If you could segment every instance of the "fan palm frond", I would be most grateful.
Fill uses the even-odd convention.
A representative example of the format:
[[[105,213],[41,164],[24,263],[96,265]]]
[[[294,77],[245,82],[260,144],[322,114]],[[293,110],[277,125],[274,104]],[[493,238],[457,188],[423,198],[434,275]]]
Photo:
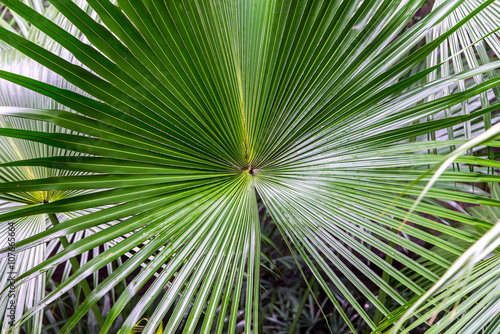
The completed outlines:
[[[20,253],[11,252],[11,261],[2,258],[1,269],[2,290],[8,291],[3,294],[2,301],[6,307],[13,300],[17,300],[15,312],[11,313],[8,307],[2,308],[2,326],[4,331],[11,327],[12,319],[19,319],[28,310],[41,301],[45,294],[47,280],[45,273],[14,291],[9,288],[9,283],[28,270],[44,261],[54,251],[61,250],[58,240],[54,240],[48,247],[44,244]],[[7,48],[0,52],[0,67],[4,70],[22,75],[83,94],[83,92],[60,76],[44,67],[15,49]],[[78,156],[82,154],[62,149],[14,138],[0,137],[0,161],[4,163],[26,159],[57,156]],[[0,80],[0,105],[20,108],[56,108],[70,111],[70,109],[50,98],[4,80]],[[9,241],[19,241],[45,230],[52,225],[47,214],[39,215],[2,222],[1,227],[3,231],[2,248],[8,248]],[[74,57],[21,17],[14,14],[10,22],[2,21],[3,26],[8,26],[7,29],[45,47],[55,53],[76,64],[81,65]],[[12,195],[2,195],[0,198],[7,212],[15,208],[8,203],[23,203],[27,209],[42,203],[86,193],[88,190],[70,191],[30,191]],[[50,177],[78,175],[83,173],[68,171],[64,171],[33,166],[3,168],[0,172],[0,179],[4,182],[19,182]],[[73,131],[41,121],[0,116],[0,126],[31,131],[45,131],[51,133],[74,133]],[[68,31],[72,31],[77,36],[82,37],[72,24],[53,7],[46,7],[38,1],[26,1],[25,3],[41,14],[52,20]],[[42,310],[41,313],[31,319],[29,326],[31,333],[40,333],[42,328]],[[107,226],[103,225],[99,228],[70,236],[70,241],[75,242]],[[82,215],[84,212],[60,213],[57,219],[66,220],[68,216]],[[66,269],[65,275],[69,275],[72,267],[67,263]],[[82,254],[81,263],[85,263],[88,253]],[[89,13],[91,12],[85,2],[79,2]],[[8,8],[2,11],[3,19],[7,14]],[[8,268],[14,262],[14,270]],[[72,302],[77,306],[77,299]]]
[[[376,330],[379,317],[390,315],[387,299],[400,306],[425,293],[428,286],[441,282],[432,266],[451,271],[454,263],[425,246],[430,245],[459,257],[467,252],[461,244],[451,242],[448,236],[471,243],[486,237],[457,227],[455,222],[492,231],[498,226],[454,209],[443,202],[500,206],[500,201],[468,187],[455,189],[456,183],[498,182],[500,176],[490,170],[499,166],[492,156],[452,156],[460,168],[439,170],[439,180],[428,172],[456,147],[499,147],[495,136],[490,136],[498,105],[494,98],[500,79],[496,74],[499,60],[470,62],[447,72],[448,53],[437,60],[434,52],[474,23],[484,20],[485,11],[496,8],[493,0],[484,1],[464,13],[465,0],[446,0],[408,30],[404,28],[424,1],[247,1],[171,1],[87,0],[96,16],[90,15],[72,0],[49,1],[81,33],[78,37],[20,1],[4,0],[4,4],[72,55],[77,63],[5,28],[0,28],[0,39],[81,90],[81,92],[1,69],[0,78],[51,98],[64,107],[1,107],[3,117],[50,123],[69,132],[55,132],[7,127],[0,129],[0,135],[68,151],[75,155],[35,156],[1,164],[5,168],[49,168],[63,174],[0,184],[0,193],[12,197],[31,192],[71,192],[72,197],[50,198],[41,205],[1,213],[0,221],[86,210],[93,212],[60,223],[18,242],[15,249],[21,253],[60,237],[110,225],[74,243],[20,275],[19,287],[53,267],[122,236],[128,237],[88,261],[17,321],[18,327],[101,268],[129,253],[131,257],[96,286],[60,331],[67,334],[118,283],[130,279],[99,330],[106,333],[143,286],[147,288],[124,321],[119,333],[129,333],[158,296],[162,297],[142,331],[153,334],[167,315],[165,331],[171,333],[181,326],[188,334],[201,324],[200,332],[235,332],[240,315],[240,302],[244,302],[244,332],[260,331],[261,224],[259,220],[257,198],[261,198],[296,261],[301,257],[352,332],[357,330],[326,282],[331,282],[371,330]],[[498,26],[493,23],[475,31],[479,39],[489,40]],[[380,314],[373,318],[354,295],[362,295]],[[423,278],[419,283],[397,267],[402,264]],[[452,52],[452,58],[470,51],[465,47]],[[432,33],[442,24],[449,24],[437,34]],[[408,287],[397,291],[394,282]],[[429,262],[416,261],[414,255]]]

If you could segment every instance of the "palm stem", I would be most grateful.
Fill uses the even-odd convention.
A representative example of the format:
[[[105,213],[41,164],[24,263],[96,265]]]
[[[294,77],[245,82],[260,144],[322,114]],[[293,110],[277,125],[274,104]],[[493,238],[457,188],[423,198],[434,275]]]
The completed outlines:
[[[296,333],[296,327],[301,314],[304,308],[309,295],[311,289],[307,289],[304,294],[302,298],[301,302],[297,310],[296,315],[289,330],[288,334],[292,334]],[[309,286],[313,286],[312,285],[315,281],[315,276],[312,276],[312,277],[309,282]]]
[[[104,319],[96,303],[92,307],[92,311],[95,317],[100,328],[104,325]],[[81,281],[80,280],[79,284],[83,291],[86,297],[91,294],[91,290],[89,286],[87,281],[85,279]],[[80,267],[80,266],[75,256],[69,260],[72,268],[73,273],[77,271]],[[56,226],[60,223],[56,215],[52,213],[53,214],[48,214],[49,218],[54,226]],[[70,244],[65,236],[61,236],[59,239],[63,247],[63,248],[67,248]]]

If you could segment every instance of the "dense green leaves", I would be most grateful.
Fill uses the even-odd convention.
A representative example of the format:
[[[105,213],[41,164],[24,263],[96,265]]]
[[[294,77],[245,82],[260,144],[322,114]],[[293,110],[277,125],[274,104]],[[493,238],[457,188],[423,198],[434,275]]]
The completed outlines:
[[[352,332],[356,329],[327,283],[331,282],[372,331],[380,319],[416,297],[423,296],[430,286],[440,287],[440,274],[453,269],[453,259],[464,255],[468,246],[495,231],[497,222],[457,210],[458,202],[500,207],[500,199],[469,187],[473,182],[499,182],[493,147],[497,149],[498,61],[489,54],[498,50],[498,22],[487,18],[499,5],[493,1],[456,0],[436,2],[434,10],[411,27],[405,27],[425,1],[352,0],[336,1],[305,0],[241,1],[96,1],[49,0],[54,18],[38,8],[17,0],[3,0],[6,6],[39,37],[31,38],[4,23],[0,29],[0,40],[14,48],[4,52],[35,60],[54,81],[2,68],[0,84],[23,87],[45,96],[51,105],[2,103],[0,137],[3,143],[16,143],[17,157],[3,153],[0,190],[2,200],[25,204],[0,213],[0,221],[31,221],[46,214],[64,214],[71,218],[49,228],[33,228],[15,246],[22,255],[68,235],[93,231],[90,235],[59,250],[52,256],[43,255],[23,271],[17,284],[22,287],[61,264],[105,244],[104,250],[85,262],[47,295],[43,290],[16,324],[17,329],[93,274],[116,261],[126,261],[100,281],[94,280],[93,289],[60,330],[69,334],[91,310],[122,281],[127,284],[99,325],[101,333],[108,333],[143,286],[146,290],[121,324],[120,333],[129,333],[161,294],[143,331],[151,334],[163,323],[166,331],[234,333],[240,313],[244,314],[244,332],[261,332],[260,298],[261,242],[258,201],[265,205],[295,260],[302,258]],[[429,172],[450,154],[456,165],[443,167],[435,177]],[[416,315],[427,321],[427,303],[402,321]],[[476,273],[496,273],[488,261]],[[376,308],[375,317],[364,308],[366,301]],[[494,303],[493,288],[483,293],[493,297],[483,303]],[[486,156],[472,154],[485,148]],[[40,171],[25,176],[24,170]],[[0,255],[6,257],[5,244]]]

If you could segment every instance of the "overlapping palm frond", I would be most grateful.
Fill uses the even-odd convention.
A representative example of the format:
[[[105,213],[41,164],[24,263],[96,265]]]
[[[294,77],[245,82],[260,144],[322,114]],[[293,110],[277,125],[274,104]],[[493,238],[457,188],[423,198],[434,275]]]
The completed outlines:
[[[3,258],[1,263],[0,290],[5,291],[2,295],[2,331],[8,331],[10,320],[21,318],[24,313],[42,300],[45,295],[47,281],[45,273],[21,287],[14,293],[9,289],[11,280],[44,261],[53,252],[57,252],[63,249],[57,238],[47,245],[43,244],[29,250],[14,254],[10,260]],[[5,48],[0,53],[0,66],[3,70],[18,74],[82,94],[83,92],[60,76],[42,66],[32,59],[12,48]],[[0,137],[0,162],[5,163],[34,158],[58,156],[78,156],[82,154],[20,139]],[[71,110],[48,97],[7,81],[0,80],[0,105],[14,107],[18,110],[24,108],[35,108]],[[33,216],[7,221],[1,223],[2,234],[1,247],[6,248],[14,241],[19,241],[40,233],[52,225],[46,213]],[[4,208],[1,212],[7,212],[24,207],[28,209],[38,204],[89,192],[80,190],[70,191],[28,191],[13,195],[1,194],[0,198]],[[1,23],[9,30],[45,47],[73,63],[81,65],[74,57],[37,29],[33,27],[25,20],[15,14],[7,23],[4,19]],[[43,178],[76,175],[82,175],[80,172],[58,170],[34,166],[1,168],[0,177],[3,182],[19,182]],[[32,131],[43,131],[51,133],[65,133],[70,134],[75,132],[41,121],[0,116],[0,127]],[[24,1],[30,7],[80,38],[82,37],[70,22],[53,7],[46,7],[39,1]],[[42,310],[27,325],[30,333],[39,333],[42,328]],[[75,242],[107,227],[103,225],[94,229],[68,236],[70,242]],[[85,210],[80,212],[66,213],[59,213],[57,219],[63,221],[96,210]],[[63,275],[63,279],[71,274],[72,267],[68,261]],[[10,312],[9,304],[12,300],[16,301],[15,312]],[[78,304],[78,295],[72,295],[72,302],[75,308]],[[2,18],[12,13],[6,7],[2,12]],[[80,262],[85,264],[88,254],[84,253]],[[81,1],[79,4],[91,12],[87,4]]]
[[[474,243],[459,240],[451,236],[447,236],[447,240],[463,247],[469,247],[462,255],[456,256],[440,249],[434,248],[433,251],[452,261],[453,265],[445,272],[440,268],[433,266],[436,273],[441,276],[439,280],[427,289],[426,293],[402,306],[392,314],[376,329],[377,334],[394,324],[390,333],[409,333],[420,325],[426,323],[430,326],[437,323],[428,329],[427,333],[445,332],[449,334],[456,333],[473,333],[482,331],[493,334],[498,328],[499,287],[500,268],[498,255],[500,243],[498,240],[500,212],[497,207],[485,206],[475,206],[468,209],[474,217],[492,222],[492,228],[485,233],[483,229],[481,238]],[[498,136],[500,132],[500,124],[496,124],[491,128],[450,153],[439,167],[415,202],[415,207],[440,176],[455,159],[468,150]],[[500,199],[500,188],[498,183],[490,183],[491,198],[496,200]],[[469,226],[463,226],[462,230],[477,233]],[[410,319],[414,321],[406,328],[401,327]],[[423,265],[429,266],[429,260],[419,261]],[[419,274],[413,276],[419,280]]]
[[[488,19],[484,12],[497,5],[491,0],[472,6],[464,0],[445,1],[409,29],[403,29],[424,1],[355,0],[351,1],[282,0],[268,1],[197,1],[117,0],[117,6],[107,0],[86,0],[97,16],[91,16],[71,0],[49,0],[85,38],[81,39],[20,1],[4,0],[4,4],[74,56],[80,66],[6,28],[0,28],[0,39],[80,89],[82,93],[2,69],[0,78],[49,97],[64,107],[0,108],[4,117],[49,123],[74,132],[52,132],[8,127],[0,129],[0,135],[78,153],[27,158],[3,164],[3,168],[37,168],[75,173],[0,184],[0,193],[13,197],[29,192],[77,192],[66,198],[51,198],[36,207],[22,208],[1,214],[2,221],[49,214],[104,208],[66,221],[18,242],[15,249],[25,252],[60,237],[121,221],[76,242],[22,274],[19,286],[63,262],[122,236],[129,236],[88,261],[19,319],[18,327],[95,272],[127,253],[132,256],[95,287],[60,331],[67,334],[112,289],[127,278],[132,278],[99,329],[105,334],[142,287],[148,287],[122,325],[120,333],[128,333],[158,297],[162,297],[142,331],[152,334],[168,314],[165,331],[234,332],[240,317],[239,302],[244,299],[244,332],[259,332],[262,323],[259,315],[261,236],[256,197],[260,196],[293,256],[303,260],[353,333],[355,328],[326,282],[331,282],[372,331],[381,318],[390,314],[388,304],[405,305],[440,279],[433,266],[449,271],[453,263],[433,248],[459,257],[467,250],[447,237],[473,244],[482,234],[456,227],[456,222],[488,230],[493,223],[455,210],[445,203],[467,203],[500,206],[500,202],[468,187],[456,188],[456,183],[498,182],[499,176],[490,170],[499,166],[493,157],[461,156],[456,159],[461,169],[448,168],[429,190],[425,188],[430,167],[442,161],[450,151],[486,129],[496,120],[499,60],[455,64],[468,49],[452,51],[455,67],[447,72],[448,52],[437,58],[434,53],[472,24]],[[499,27],[493,19],[471,37],[474,44]],[[378,310],[373,317],[354,295],[361,295]],[[401,263],[422,278],[418,283],[397,268]],[[499,147],[494,136],[482,147]],[[481,44],[487,54],[497,43]],[[426,194],[414,205],[423,189]],[[415,261],[415,255],[429,262]],[[447,27],[432,34],[440,25]],[[408,289],[395,289],[398,283]]]
[[[426,322],[432,325],[426,333],[497,333],[499,328],[500,290],[500,261],[499,250],[500,210],[496,207],[484,206],[480,207],[476,206],[469,209],[474,216],[494,223],[494,227],[486,233],[463,254],[454,260],[453,264],[429,290],[417,301],[402,308],[403,312],[395,312],[394,317],[390,317],[383,327],[387,327],[392,323],[397,322],[391,333],[409,333],[420,325]],[[491,189],[491,197],[500,200],[500,187],[495,183]],[[416,318],[404,329],[400,325],[418,313],[423,315]]]
[[[482,64],[489,63],[496,60],[500,51],[499,30],[499,19],[498,12],[500,4],[495,2],[479,13],[470,21],[447,38],[427,59],[427,66],[434,66],[442,62],[440,70],[432,73],[429,77],[429,81],[454,73],[462,72],[466,68],[476,68]],[[481,118],[439,131],[430,135],[438,139],[470,139],[489,128],[498,121],[498,115],[486,114]],[[443,114],[436,117],[447,117],[451,115],[468,114],[479,108],[484,108],[500,99],[500,91],[497,86],[490,91],[478,95],[475,99],[467,100],[453,108],[443,110]],[[429,40],[433,40],[445,32],[470,13],[479,5],[478,1],[470,0],[465,2],[433,29],[427,36]],[[447,87],[438,94],[445,96],[454,91],[463,91],[472,86],[480,84],[489,78],[497,77],[496,71],[488,71],[473,77],[473,80],[460,80],[453,86]],[[435,1],[434,8],[439,7],[444,1]],[[488,155],[493,158],[491,148]],[[480,150],[481,146],[474,149]]]

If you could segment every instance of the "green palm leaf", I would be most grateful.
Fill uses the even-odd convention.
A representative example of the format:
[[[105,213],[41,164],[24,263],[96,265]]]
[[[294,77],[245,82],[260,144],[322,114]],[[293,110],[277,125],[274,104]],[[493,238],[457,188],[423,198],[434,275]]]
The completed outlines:
[[[126,278],[132,279],[109,312],[99,331],[106,334],[138,291],[152,281],[124,321],[120,333],[129,333],[158,296],[162,296],[143,331],[152,334],[166,317],[166,333],[180,328],[191,334],[201,323],[201,332],[235,332],[241,302],[244,306],[244,332],[259,332],[261,236],[256,199],[260,197],[296,260],[298,252],[352,331],[356,330],[326,282],[331,281],[372,331],[379,325],[352,292],[356,290],[384,316],[391,314],[383,294],[397,305],[403,305],[441,279],[437,273],[448,270],[453,263],[434,249],[461,256],[466,248],[447,237],[473,244],[482,235],[456,227],[455,221],[487,231],[494,223],[455,210],[443,201],[500,206],[500,201],[466,187],[456,190],[455,183],[498,182],[498,175],[483,173],[499,166],[491,152],[487,158],[471,155],[458,158],[459,169],[446,168],[440,180],[427,176],[429,167],[442,161],[450,151],[495,123],[495,96],[500,80],[496,73],[499,63],[485,58],[446,70],[450,55],[456,63],[459,52],[434,54],[444,44],[477,22],[483,23],[496,5],[490,0],[474,6],[463,0],[446,1],[409,29],[404,28],[424,1],[189,1],[87,1],[99,20],[71,0],[49,0],[81,35],[19,1],[7,0],[3,4],[71,54],[71,60],[5,27],[0,29],[0,39],[81,91],[1,69],[1,78],[54,100],[57,106],[4,106],[0,111],[7,119],[61,127],[64,131],[7,126],[0,129],[3,138],[60,150],[58,154],[25,156],[5,161],[2,168],[34,168],[52,173],[23,181],[7,179],[0,186],[1,195],[12,201],[33,192],[61,192],[72,196],[50,197],[41,205],[2,212],[1,221],[84,210],[90,213],[70,219],[17,242],[16,250],[25,252],[60,237],[93,229],[97,231],[21,274],[19,286],[63,262],[108,242],[113,246],[89,260],[19,319],[18,327],[101,268],[129,253],[130,258],[98,284],[60,331],[68,334],[89,310]],[[486,50],[498,47],[492,39],[498,26],[492,19],[471,37]],[[418,283],[394,264],[402,264],[421,277]],[[493,135],[479,147],[499,147]],[[389,281],[407,286],[399,290]],[[432,34],[442,24],[447,28]],[[416,261],[411,253],[427,261]],[[424,45],[418,43],[431,33]]]
[[[401,333],[407,333],[422,323],[427,321],[431,324],[436,323],[425,333],[476,333],[482,330],[487,333],[493,333],[498,330],[499,285],[498,226],[499,215],[498,208],[485,207],[474,207],[470,209],[474,216],[485,218],[497,225],[485,234],[461,256],[454,259],[454,264],[443,275],[438,282],[429,289],[410,309],[403,313],[401,319],[397,316],[390,319],[382,326],[386,327],[397,320],[398,321],[392,332],[399,332],[400,325],[418,312],[423,314]],[[492,197],[498,199],[500,192],[498,184],[493,184],[492,189]]]
[[[79,89],[24,55],[15,49],[6,48],[0,55],[0,61],[2,69],[25,75],[63,88],[82,93]],[[53,273],[45,273],[17,289],[12,298],[3,293],[4,306],[8,306],[17,295],[17,306],[14,313],[9,314],[10,310],[6,307],[2,308],[3,321],[2,326],[5,332],[10,326],[8,319],[20,319],[24,313],[42,300]],[[0,160],[5,163],[27,159],[34,157],[38,158],[55,156],[74,157],[81,157],[81,154],[36,143],[6,137],[2,137],[0,147]],[[11,271],[17,277],[45,260],[50,254],[62,250],[58,240],[53,240],[47,246],[43,244],[29,250],[17,253],[11,259],[14,263],[14,270],[8,270],[12,261],[2,260],[2,289],[11,293],[8,279],[12,276]],[[47,97],[3,80],[0,87],[0,100],[3,105],[15,106],[16,111],[19,107],[57,108],[63,110],[69,109]],[[1,223],[5,238],[2,241],[2,248],[8,247],[8,240],[22,240],[43,231],[52,224],[46,215],[37,215]],[[25,191],[13,196],[8,195],[0,196],[5,209],[1,212],[9,212],[16,208],[12,203],[22,203],[29,210],[36,204],[69,197],[87,192],[89,190],[53,191]],[[78,172],[49,169],[32,166],[4,168],[0,171],[1,181],[20,183],[39,178],[67,176],[82,174]],[[32,27],[22,18],[14,14],[13,19],[6,25],[2,22],[8,29],[50,49],[54,53],[61,55],[71,61],[78,63],[72,56],[64,52],[61,46],[57,45],[46,36]],[[72,131],[55,125],[34,120],[2,116],[0,122],[2,126],[25,130],[65,133],[73,133]],[[27,5],[73,32],[77,36],[71,23],[64,18],[55,8],[43,6],[39,1],[26,1]],[[26,330],[39,334],[42,330],[43,311],[31,319]],[[106,224],[102,226],[71,235],[68,240],[75,242],[105,228]],[[50,217],[56,221],[89,213],[83,212],[63,213]],[[72,258],[67,264],[63,277],[71,274],[71,267],[80,267]],[[89,253],[87,252],[81,255],[80,263],[85,263]],[[75,307],[78,303],[78,291],[76,296],[72,295],[72,302]],[[93,312],[102,318],[99,309],[94,307]],[[1,14],[5,17],[9,10],[5,8]],[[14,238],[8,238],[13,229]],[[94,273],[94,279],[98,281],[98,274]],[[107,271],[111,272],[113,268],[109,267]],[[99,248],[92,250],[94,254]]]

